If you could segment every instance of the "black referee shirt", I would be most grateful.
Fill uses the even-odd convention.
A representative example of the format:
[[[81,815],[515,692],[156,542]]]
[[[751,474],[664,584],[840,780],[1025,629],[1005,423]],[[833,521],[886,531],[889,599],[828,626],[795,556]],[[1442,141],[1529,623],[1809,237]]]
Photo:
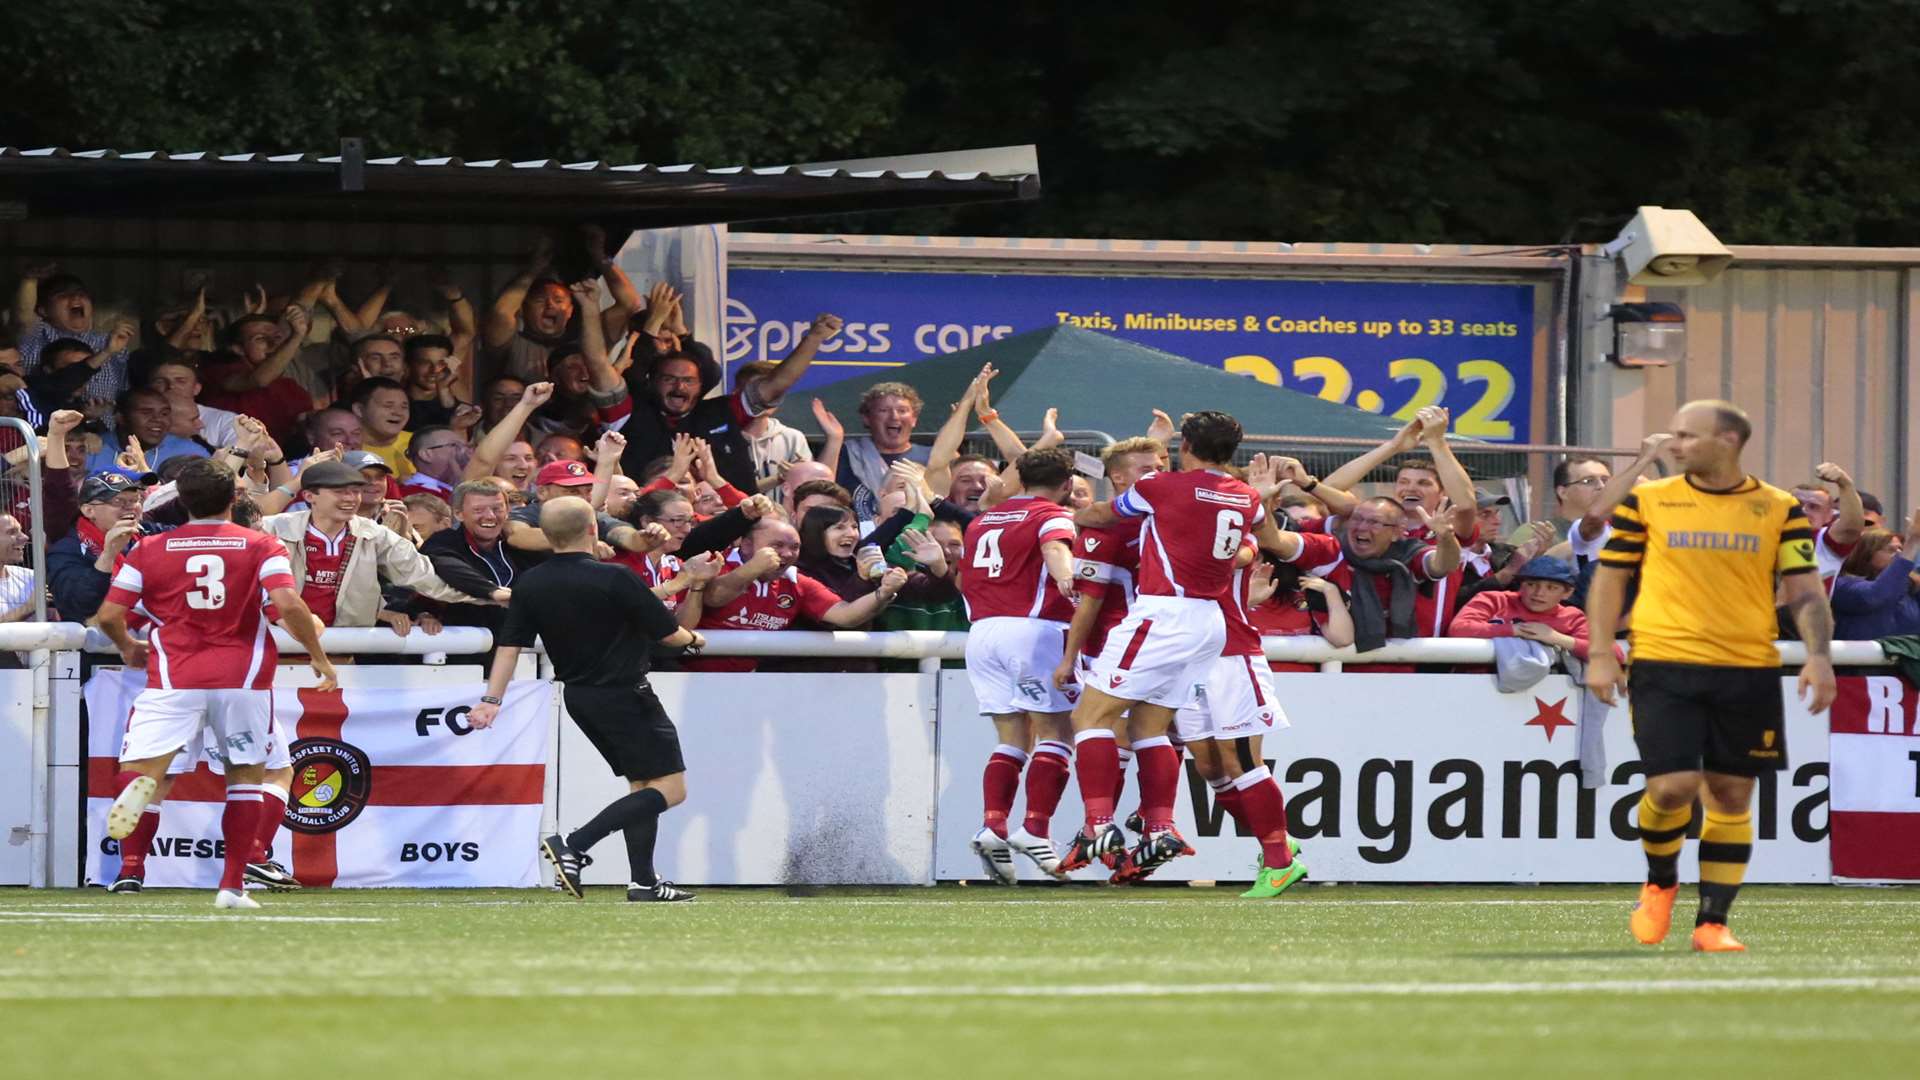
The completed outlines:
[[[497,645],[531,647],[537,637],[544,641],[557,680],[570,685],[605,686],[632,686],[648,673],[651,645],[680,629],[674,616],[632,571],[618,564],[603,563],[584,553],[561,553],[518,576]]]

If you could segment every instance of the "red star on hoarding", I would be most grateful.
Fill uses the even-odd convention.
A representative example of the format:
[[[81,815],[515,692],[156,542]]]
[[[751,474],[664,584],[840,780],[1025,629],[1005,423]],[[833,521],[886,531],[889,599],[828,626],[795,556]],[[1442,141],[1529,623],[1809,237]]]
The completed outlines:
[[[1526,722],[1524,726],[1536,726],[1543,730],[1550,743],[1557,728],[1575,726],[1564,714],[1564,708],[1567,702],[1565,698],[1550,705],[1536,696],[1537,715]]]

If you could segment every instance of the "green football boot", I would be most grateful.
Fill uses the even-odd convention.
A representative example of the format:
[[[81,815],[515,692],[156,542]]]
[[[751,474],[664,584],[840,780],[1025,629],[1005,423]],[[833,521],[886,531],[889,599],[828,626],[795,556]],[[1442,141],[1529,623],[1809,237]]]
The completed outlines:
[[[1293,884],[1308,877],[1308,868],[1299,856],[1300,846],[1290,835],[1288,841],[1292,859],[1287,867],[1277,869],[1261,866],[1252,887],[1240,895],[1244,898],[1270,898],[1279,896]]]

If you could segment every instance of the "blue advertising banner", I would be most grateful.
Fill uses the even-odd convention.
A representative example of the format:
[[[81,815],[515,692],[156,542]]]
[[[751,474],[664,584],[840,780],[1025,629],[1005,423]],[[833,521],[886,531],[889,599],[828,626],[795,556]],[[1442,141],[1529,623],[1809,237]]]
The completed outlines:
[[[846,321],[841,335],[824,349],[801,386],[816,385],[965,349],[1022,332],[1067,322],[1324,399],[1404,419],[1428,404],[1450,408],[1455,434],[1494,441],[1530,441],[1533,288],[1526,285],[745,269],[729,271],[724,353],[728,364],[785,357],[818,312],[834,312]]]

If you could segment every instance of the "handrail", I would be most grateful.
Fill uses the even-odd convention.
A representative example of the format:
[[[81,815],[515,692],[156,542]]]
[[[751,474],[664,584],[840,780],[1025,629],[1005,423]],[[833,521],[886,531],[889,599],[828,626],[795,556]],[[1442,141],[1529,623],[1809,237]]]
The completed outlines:
[[[965,658],[967,633],[959,631],[730,631],[706,631],[706,655],[944,660]],[[1380,649],[1362,654],[1350,647],[1336,648],[1317,636],[1275,636],[1262,639],[1268,660],[1321,664],[1492,664],[1496,658],[1493,641],[1470,638],[1393,639]],[[478,627],[448,627],[431,636],[416,627],[404,638],[383,627],[326,629],[321,635],[324,648],[343,653],[415,655],[484,653],[492,648],[491,632]],[[28,623],[0,624],[0,650],[59,649],[111,653],[114,649],[98,630],[73,623]],[[1835,642],[1831,653],[1837,666],[1885,666],[1891,662],[1876,641]],[[1783,665],[1798,666],[1807,660],[1803,642],[1777,641]],[[273,628],[278,647],[289,654],[303,654],[303,649],[280,629]]]

